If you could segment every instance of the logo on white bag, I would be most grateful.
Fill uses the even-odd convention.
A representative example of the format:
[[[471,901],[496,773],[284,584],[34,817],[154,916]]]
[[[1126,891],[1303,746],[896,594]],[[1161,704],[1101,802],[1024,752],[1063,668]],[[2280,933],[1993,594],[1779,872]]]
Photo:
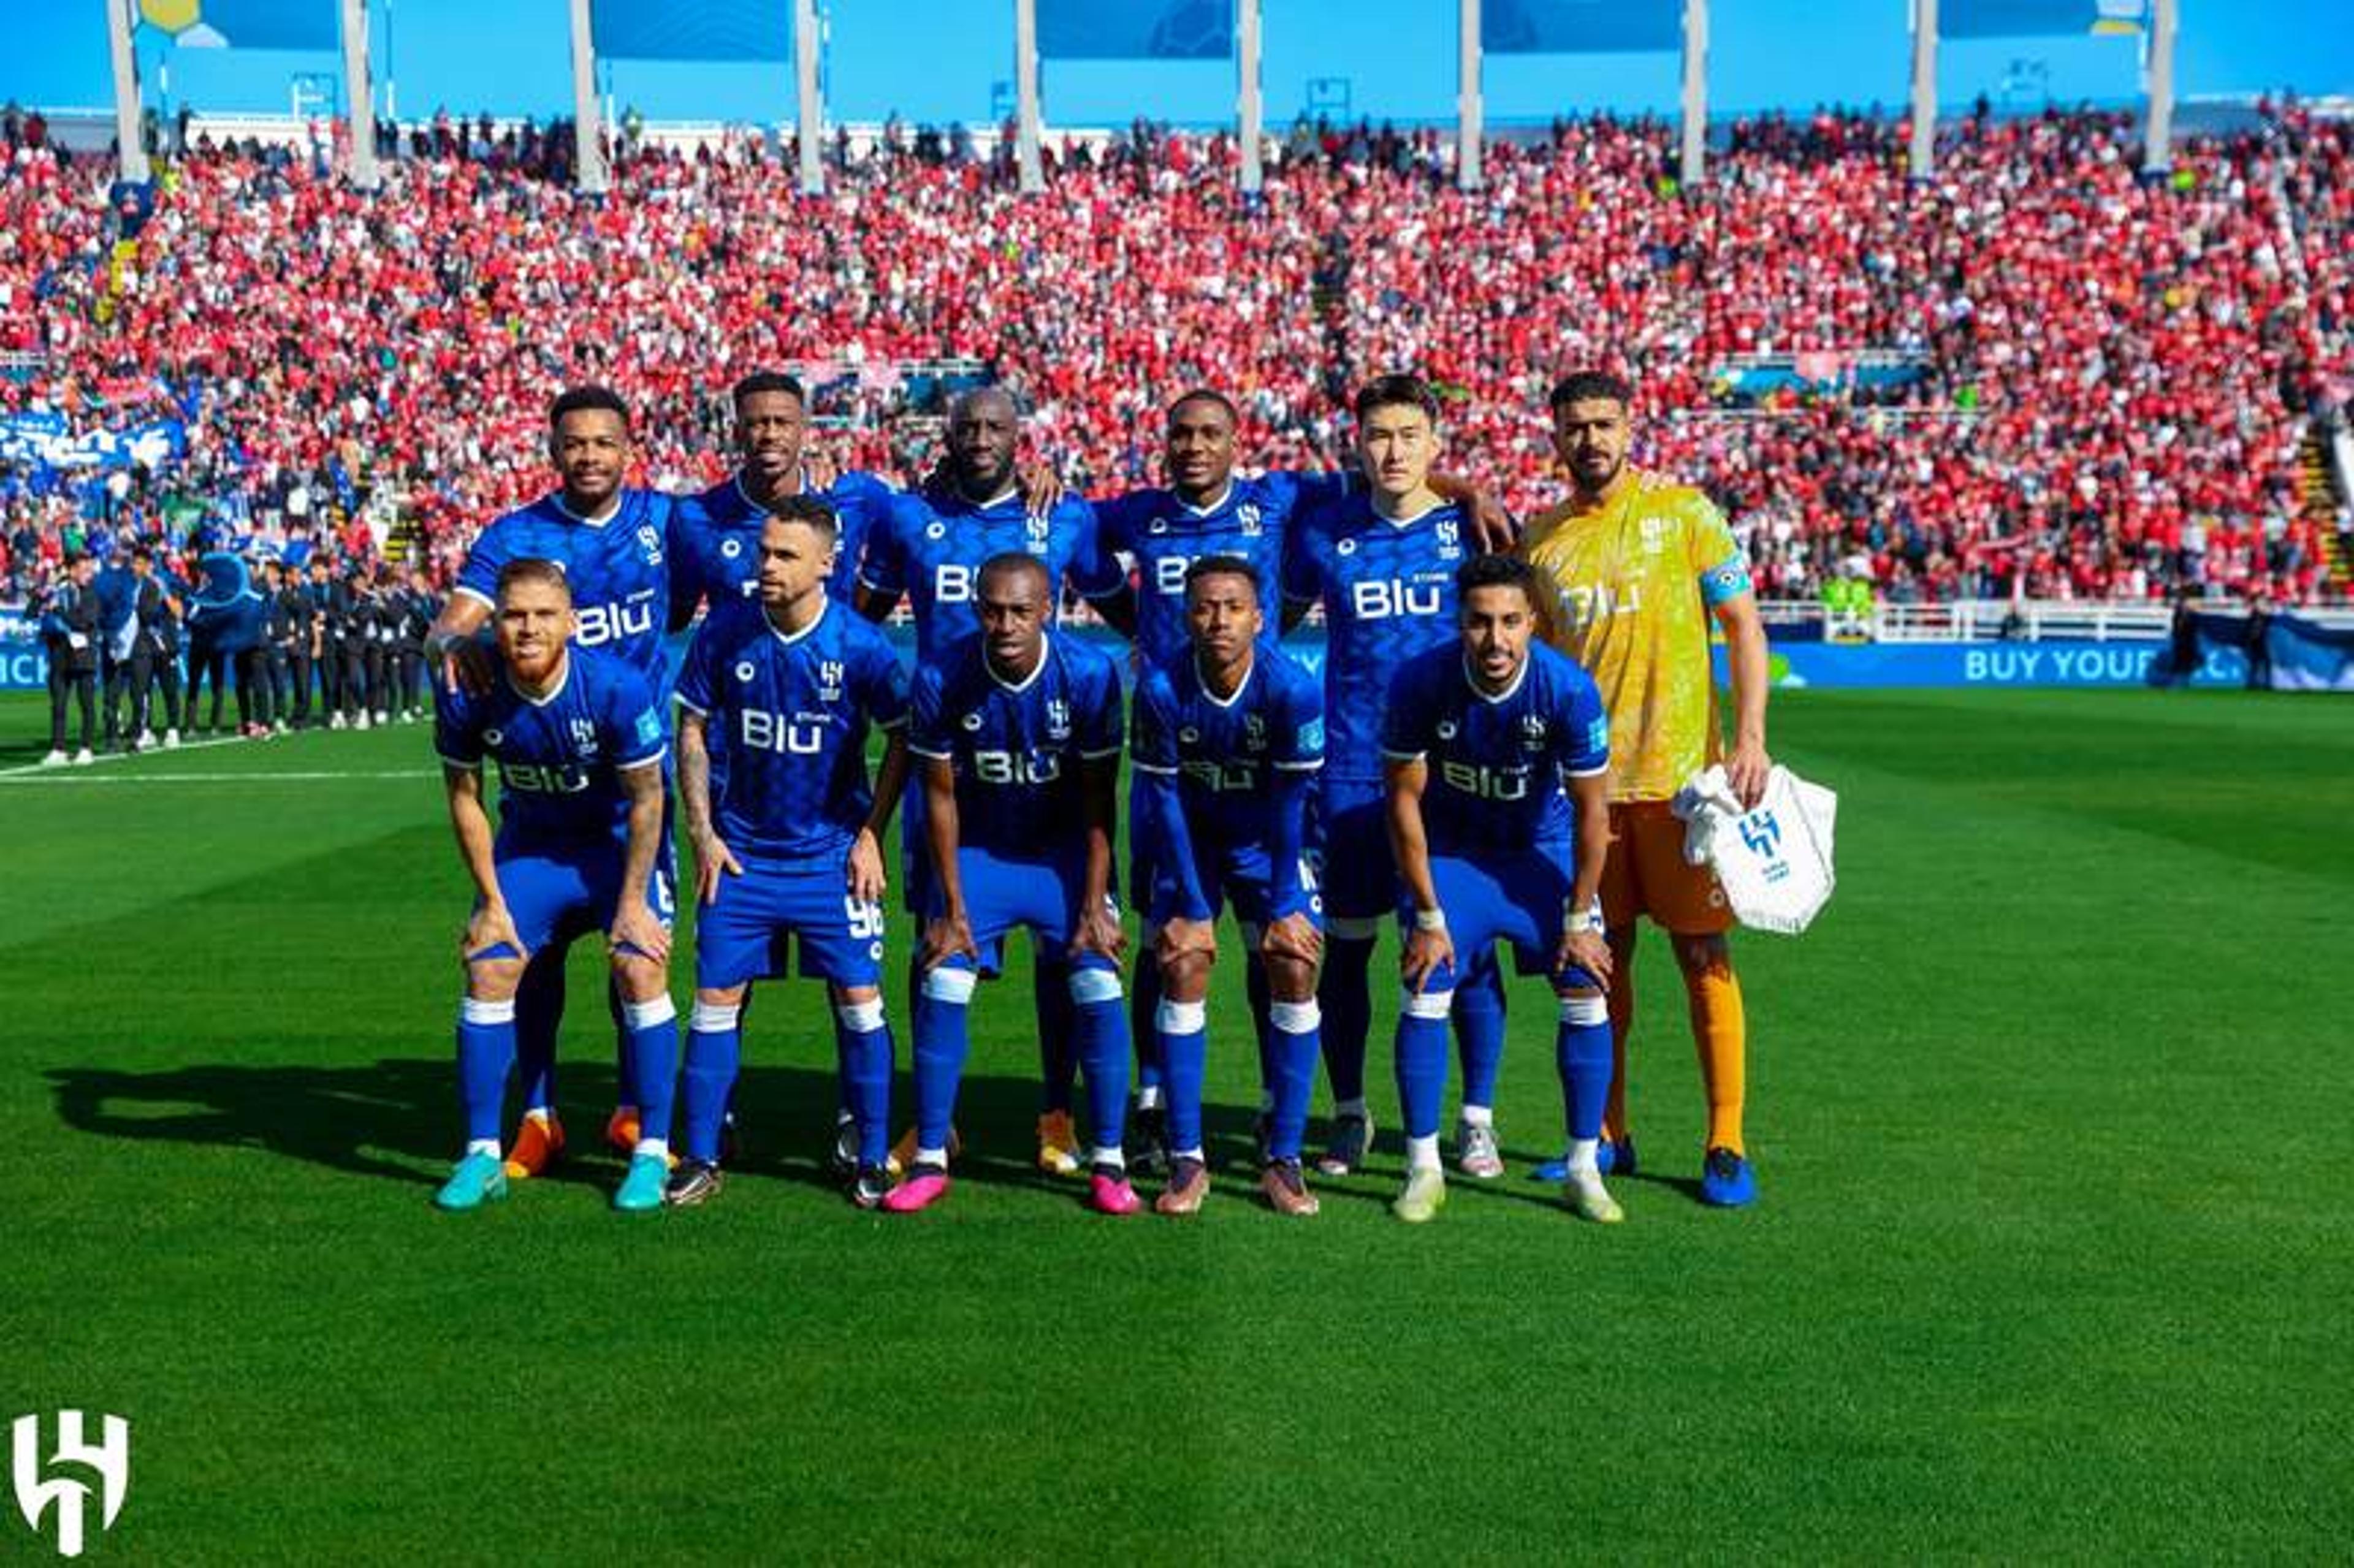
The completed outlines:
[[[41,1456],[41,1420],[36,1414],[17,1417],[13,1424],[13,1482],[17,1507],[27,1524],[37,1533],[43,1530],[44,1516],[51,1516],[59,1554],[71,1559],[82,1554],[86,1540],[86,1510],[92,1489],[90,1482],[69,1474],[43,1478],[46,1469],[72,1466],[90,1471],[96,1478],[100,1502],[100,1531],[111,1528],[124,1501],[129,1478],[130,1436],[128,1420],[110,1414],[99,1417],[101,1440],[94,1446],[86,1441],[83,1412],[67,1409],[58,1414],[57,1447],[45,1462]]]
[[[1759,810],[1742,818],[1737,826],[1743,844],[1759,858],[1772,863],[1763,874],[1768,883],[1779,881],[1789,875],[1790,868],[1781,857],[1780,845],[1784,831],[1771,810]]]

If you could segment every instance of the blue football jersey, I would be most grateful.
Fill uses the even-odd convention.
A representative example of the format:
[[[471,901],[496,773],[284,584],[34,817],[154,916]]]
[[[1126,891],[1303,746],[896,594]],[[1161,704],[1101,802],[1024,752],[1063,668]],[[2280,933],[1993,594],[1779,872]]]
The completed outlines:
[[[681,499],[672,536],[671,624],[684,625],[697,602],[707,599],[714,606],[729,599],[757,598],[758,571],[758,540],[764,512],[747,495],[738,478],[731,478],[695,496]],[[874,475],[856,471],[841,474],[831,487],[808,493],[833,506],[839,524],[834,564],[827,582],[827,593],[839,602],[849,603],[869,531],[885,514],[894,491]]]
[[[1566,843],[1573,836],[1575,815],[1563,786],[1564,778],[1599,775],[1607,768],[1609,726],[1596,685],[1580,665],[1542,643],[1533,643],[1519,679],[1505,693],[1491,696],[1477,689],[1466,669],[1458,641],[1416,655],[1397,673],[1382,729],[1382,755],[1393,760],[1424,759],[1429,771],[1421,807],[1429,847],[1433,853],[1458,855],[1524,854],[1534,843]]]
[[[706,617],[691,641],[676,686],[677,701],[725,734],[728,762],[722,798],[713,804],[717,832],[731,849],[779,859],[839,853],[858,834],[874,803],[866,760],[867,728],[896,729],[907,720],[907,685],[904,672],[881,631],[831,600],[816,622],[790,637],[777,630],[759,604],[724,604]]]
[[[1111,656],[1073,637],[1049,633],[1039,666],[1019,685],[1005,683],[989,665],[981,638],[970,637],[953,646],[940,663],[926,663],[915,681],[910,749],[918,758],[949,761],[955,769],[960,844],[1024,860],[1044,858],[1053,851],[1083,843],[1086,821],[1079,763],[1118,757],[1122,745],[1123,706],[1120,675]]]
[[[1251,479],[1235,479],[1211,507],[1193,507],[1166,489],[1141,490],[1095,503],[1098,537],[1089,576],[1077,586],[1089,599],[1110,599],[1125,586],[1129,569],[1137,575],[1137,643],[1148,666],[1171,666],[1188,654],[1191,643],[1185,608],[1185,574],[1194,559],[1225,555],[1246,560],[1257,573],[1259,599],[1271,634],[1278,626],[1281,608],[1283,543],[1291,518],[1321,501],[1337,498],[1346,485],[1343,476],[1278,471]]]
[[[1142,773],[1175,776],[1189,832],[1196,850],[1270,843],[1278,836],[1273,773],[1311,774],[1323,764],[1325,736],[1323,693],[1318,678],[1271,643],[1261,641],[1240,690],[1223,701],[1207,691],[1190,652],[1172,665],[1148,670],[1140,679],[1134,714],[1133,766]]]
[[[981,630],[973,603],[980,568],[991,556],[1011,552],[1028,553],[1042,561],[1058,595],[1067,576],[1074,583],[1095,580],[1095,513],[1084,501],[1065,500],[1044,518],[1033,518],[1018,492],[983,505],[959,497],[902,492],[891,497],[884,524],[870,535],[859,583],[889,599],[905,593],[911,602],[917,638],[917,662],[927,665],[942,660],[950,645]]]
[[[673,498],[656,492],[625,489],[615,514],[600,524],[583,520],[567,510],[557,493],[494,520],[474,541],[460,573],[456,590],[494,606],[499,571],[512,560],[542,557],[564,567],[579,627],[574,644],[585,648],[610,648],[620,653],[657,687],[665,674],[665,623],[669,589],[669,533],[675,507]]]
[[[631,663],[608,650],[568,649],[566,674],[553,694],[535,699],[515,689],[500,663],[488,691],[477,696],[435,683],[436,748],[446,764],[477,769],[489,758],[499,768],[498,841],[503,851],[527,847],[558,854],[567,850],[605,849],[626,832],[630,807],[616,771],[659,763],[666,751],[666,728],[652,686]]]
[[[1393,523],[1380,515],[1361,491],[1304,514],[1286,542],[1285,596],[1288,600],[1322,603],[1326,625],[1325,694],[1328,721],[1326,777],[1344,782],[1373,783],[1382,779],[1380,718],[1392,681],[1408,659],[1435,644],[1456,640],[1458,603],[1453,577],[1466,557],[1463,514],[1455,504],[1438,503],[1409,520]]]

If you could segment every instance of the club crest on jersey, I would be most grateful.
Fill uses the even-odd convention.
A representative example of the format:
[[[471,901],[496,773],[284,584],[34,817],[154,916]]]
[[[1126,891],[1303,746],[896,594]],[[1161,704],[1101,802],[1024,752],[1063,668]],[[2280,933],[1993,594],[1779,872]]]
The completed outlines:
[[[1259,536],[1263,530],[1261,509],[1254,503],[1246,503],[1237,508],[1236,516],[1241,532],[1247,536]]]
[[[1031,554],[1040,556],[1047,554],[1049,546],[1051,524],[1048,518],[1033,515],[1025,518],[1025,548]]]
[[[1059,698],[1052,698],[1046,703],[1047,736],[1051,741],[1067,741],[1071,733],[1070,711],[1067,702]]]
[[[1543,715],[1532,713],[1522,715],[1521,722],[1522,744],[1525,750],[1532,753],[1542,751],[1545,746],[1548,730],[1547,722]]]
[[[639,525],[637,536],[648,564],[658,566],[663,563],[662,537],[660,530],[650,524]]]
[[[819,662],[818,683],[820,701],[831,703],[842,701],[844,683],[844,666],[841,661],[825,660]]]
[[[1243,743],[1246,749],[1254,752],[1264,751],[1267,743],[1266,728],[1263,717],[1257,714],[1246,714],[1244,717]]]
[[[594,720],[582,716],[575,716],[568,721],[568,728],[574,749],[584,757],[593,755],[598,748],[597,729]]]
[[[1656,555],[1663,553],[1669,542],[1669,536],[1674,525],[1672,518],[1658,516],[1645,516],[1639,520],[1642,548],[1646,554]]]

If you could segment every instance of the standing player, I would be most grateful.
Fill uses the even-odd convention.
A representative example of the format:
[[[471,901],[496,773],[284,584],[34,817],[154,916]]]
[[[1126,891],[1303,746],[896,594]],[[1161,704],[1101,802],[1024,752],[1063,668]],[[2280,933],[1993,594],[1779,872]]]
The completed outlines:
[[[613,1205],[628,1212],[658,1207],[669,1165],[667,1136],[678,1046],[675,1011],[667,988],[668,927],[673,903],[663,863],[664,729],[655,694],[637,670],[611,653],[567,646],[576,629],[566,575],[554,562],[518,557],[504,566],[494,586],[496,649],[489,688],[478,694],[448,687],[437,692],[437,748],[442,758],[452,826],[478,896],[461,944],[468,978],[457,1033],[461,1091],[469,1131],[466,1152],[435,1200],[445,1210],[464,1211],[505,1195],[508,1181],[499,1139],[505,1081],[516,1053],[516,993],[532,955],[600,927],[609,928],[613,974],[622,991],[643,1127]],[[498,763],[500,822],[494,838],[482,792],[484,758]]]
[[[1320,911],[1304,856],[1305,800],[1324,750],[1323,697],[1315,676],[1265,641],[1257,572],[1240,557],[1208,556],[1188,566],[1185,584],[1192,638],[1191,652],[1140,675],[1134,719],[1140,813],[1130,827],[1158,872],[1148,896],[1164,993],[1156,1018],[1169,1095],[1171,1178],[1155,1208],[1170,1215],[1195,1213],[1209,1190],[1201,1128],[1208,984],[1216,956],[1215,920],[1222,906],[1231,900],[1248,951],[1263,959],[1271,998],[1259,1075],[1273,1097],[1267,1107],[1261,1192],[1278,1213],[1305,1216],[1319,1211],[1299,1163],[1321,1022],[1314,988],[1321,948]]]
[[[803,973],[826,980],[839,1022],[838,1052],[860,1142],[852,1200],[870,1209],[884,1196],[893,1049],[880,991],[885,880],[881,844],[906,777],[907,679],[883,634],[829,601],[824,586],[835,546],[833,514],[825,503],[805,496],[782,499],[761,531],[759,603],[721,605],[698,629],[679,676],[681,798],[695,857],[702,911],[696,938],[696,991],[684,1071],[685,1155],[667,1191],[672,1204],[699,1204],[719,1191],[719,1133],[740,1057],[740,1009],[748,983],[765,971],[774,938],[787,933],[798,940]],[[706,734],[714,727],[727,733],[730,761],[724,797],[712,799]],[[864,750],[870,724],[889,735],[884,760],[870,789]]]
[[[617,394],[600,386],[571,387],[554,400],[549,410],[549,454],[560,488],[532,504],[494,520],[472,545],[452,594],[428,634],[427,652],[443,684],[472,691],[487,689],[487,667],[479,634],[491,617],[497,576],[510,559],[552,559],[564,570],[573,597],[578,646],[611,651],[631,664],[659,693],[664,683],[663,620],[668,594],[666,528],[672,507],[667,496],[623,485],[633,450],[628,408]],[[551,953],[534,964],[524,983],[521,1044],[525,1122],[515,1139],[513,1174],[534,1174],[562,1151],[564,1135],[553,1113],[552,1042],[562,1002],[561,955]],[[636,1144],[640,1130],[634,1105],[621,1103],[607,1121],[607,1141],[624,1152]],[[373,620],[361,600],[345,631],[347,647],[365,649]],[[617,1020],[618,1081],[625,1092],[634,1077],[627,1057],[627,1032]],[[345,678],[347,688],[366,679],[347,659]],[[370,696],[362,696],[359,722],[365,726]]]
[[[1046,571],[1055,600],[1066,580],[1093,581],[1094,514],[1085,502],[1064,500],[1038,517],[1024,500],[1016,469],[1020,421],[1013,400],[1003,389],[992,387],[965,393],[950,408],[947,434],[946,483],[926,493],[894,495],[883,526],[871,534],[859,577],[858,609],[872,620],[886,619],[904,593],[912,607],[919,666],[939,664],[949,647],[981,630],[973,596],[983,563],[1006,551],[1032,555]],[[1037,1125],[1037,1164],[1053,1174],[1074,1175],[1082,1168],[1071,1113],[1076,1072],[1067,957],[1033,938],[1034,1003],[1038,1020],[1044,1103]],[[920,916],[929,901],[918,795],[904,828],[908,906]]]
[[[1446,1072],[1447,1022],[1458,963],[1510,942],[1522,970],[1549,970],[1560,1007],[1555,1049],[1571,1140],[1564,1192],[1575,1213],[1602,1224],[1624,1218],[1597,1171],[1598,1134],[1611,1065],[1606,983],[1612,966],[1596,900],[1607,843],[1607,723],[1594,682],[1566,658],[1532,643],[1537,608],[1530,567],[1507,556],[1479,556],[1458,573],[1460,640],[1416,655],[1396,674],[1382,729],[1390,832],[1409,903],[1402,912],[1404,994],[1396,1039],[1396,1071],[1407,1142],[1407,1181],[1393,1212],[1412,1224],[1432,1219],[1447,1197],[1437,1142]]]
[[[1418,377],[1394,374],[1369,383],[1354,399],[1357,454],[1369,486],[1305,515],[1286,546],[1285,594],[1293,604],[1322,603],[1328,636],[1324,677],[1329,740],[1313,838],[1320,844],[1328,942],[1320,989],[1323,1052],[1336,1105],[1336,1127],[1319,1170],[1338,1177],[1360,1169],[1372,1145],[1373,1124],[1364,1100],[1363,1066],[1371,1009],[1368,969],[1380,923],[1396,908],[1396,879],[1387,832],[1378,726],[1391,681],[1406,660],[1427,647],[1452,641],[1456,608],[1454,574],[1465,557],[1466,510],[1438,495],[1428,481],[1440,443],[1435,395]],[[1492,1155],[1491,1093],[1501,1046],[1500,996],[1491,978],[1469,976],[1456,995],[1465,1049],[1465,1121]]]
[[[1062,958],[1090,1101],[1089,1205],[1114,1216],[1134,1213],[1140,1202],[1126,1178],[1122,1143],[1129,1044],[1118,966],[1125,941],[1112,892],[1113,811],[1122,727],[1121,678],[1111,658],[1068,636],[1048,636],[1056,586],[1036,556],[1016,551],[990,557],[974,585],[982,631],[922,668],[916,682],[910,748],[923,771],[925,850],[931,866],[915,1028],[917,1136],[908,1176],[885,1200],[893,1212],[918,1212],[948,1191],[949,1128],[969,1043],[969,1008],[980,977],[999,969],[1004,937],[1026,926],[1037,952]]]
[[[1765,745],[1768,655],[1744,552],[1703,493],[1629,467],[1631,387],[1614,376],[1584,372],[1558,383],[1550,397],[1555,450],[1572,479],[1568,499],[1532,522],[1524,551],[1548,588],[1551,640],[1595,675],[1611,718],[1611,847],[1601,891],[1615,959],[1609,997],[1617,1059],[1606,1125],[1605,1166],[1631,1173],[1636,1160],[1624,1102],[1637,916],[1647,916],[1668,931],[1686,990],[1709,1109],[1701,1196],[1712,1205],[1741,1206],[1755,1201],[1756,1181],[1744,1152],[1745,1016],[1725,937],[1733,918],[1711,870],[1683,862],[1682,828],[1669,804],[1681,785],[1721,757],[1722,745],[1709,647],[1712,617],[1726,635],[1735,710],[1734,747],[1723,759],[1732,786],[1746,807],[1761,799],[1771,765]]]

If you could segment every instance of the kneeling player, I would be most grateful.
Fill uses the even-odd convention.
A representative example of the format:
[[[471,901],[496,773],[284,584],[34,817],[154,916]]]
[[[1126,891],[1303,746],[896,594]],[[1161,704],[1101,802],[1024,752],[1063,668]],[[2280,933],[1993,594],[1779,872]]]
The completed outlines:
[[[1026,926],[1040,954],[1066,954],[1078,1059],[1086,1074],[1091,1133],[1089,1204],[1104,1213],[1129,1214],[1140,1205],[1125,1175],[1122,1144],[1129,1041],[1118,962],[1125,941],[1110,891],[1114,796],[1121,739],[1121,686],[1111,658],[1069,637],[1047,635],[1055,586],[1035,556],[1006,552],[983,563],[974,590],[981,633],[956,643],[917,678],[911,748],[922,768],[926,842],[931,870],[913,1046],[918,1118],[913,1164],[885,1202],[895,1213],[922,1210],[947,1192],[949,1130],[969,1041],[969,1007],[981,971],[995,971],[1005,935]]]
[[[1192,652],[1168,668],[1149,670],[1140,680],[1134,720],[1140,816],[1132,830],[1159,869],[1150,910],[1163,991],[1157,1019],[1168,1099],[1172,1177],[1154,1206],[1168,1215],[1195,1213],[1209,1190],[1202,1136],[1207,991],[1216,951],[1214,926],[1222,904],[1231,900],[1246,939],[1264,959],[1270,998],[1261,1070],[1265,1144],[1260,1190],[1278,1213],[1310,1216],[1319,1209],[1301,1175],[1300,1152],[1320,1044],[1316,973],[1321,948],[1320,909],[1302,854],[1305,796],[1323,751],[1323,698],[1319,680],[1260,636],[1264,627],[1256,572],[1239,557],[1211,556],[1192,563],[1184,576]]]
[[[1577,1214],[1605,1224],[1623,1218],[1596,1170],[1599,1126],[1612,1069],[1606,986],[1611,963],[1596,899],[1607,842],[1607,724],[1595,683],[1571,661],[1531,641],[1535,624],[1531,567],[1517,560],[1490,555],[1467,562],[1458,574],[1459,641],[1416,655],[1398,672],[1383,729],[1392,842],[1407,894],[1403,966],[1405,989],[1396,1038],[1396,1069],[1408,1145],[1408,1181],[1392,1210],[1408,1223],[1432,1219],[1447,1197],[1437,1138],[1446,1078],[1447,1015],[1460,954],[1468,963],[1509,941],[1522,969],[1549,968],[1560,1010],[1555,1048],[1571,1142],[1564,1194]]]
[[[881,843],[906,776],[906,677],[882,633],[828,599],[823,589],[835,543],[834,514],[822,501],[793,496],[778,501],[759,534],[758,600],[716,606],[692,641],[678,681],[681,798],[695,853],[701,912],[696,937],[696,989],[684,1079],[685,1158],[667,1189],[671,1204],[699,1204],[718,1192],[721,1124],[739,1067],[741,1004],[751,980],[768,971],[771,944],[783,933],[797,938],[803,974],[826,980],[840,1026],[835,1042],[859,1144],[850,1196],[860,1207],[875,1207],[884,1193],[893,1049],[880,994],[885,877]],[[729,759],[722,799],[712,800],[707,733],[724,731]],[[870,789],[865,759],[870,724],[889,735],[885,756]]]
[[[507,1192],[499,1136],[504,1087],[516,1049],[516,993],[527,961],[544,948],[560,948],[583,931],[607,926],[626,1029],[641,1130],[614,1206],[637,1212],[659,1206],[669,1162],[667,1138],[678,1049],[675,1012],[666,985],[672,895],[659,866],[664,810],[662,762],[666,747],[659,708],[642,676],[619,657],[567,645],[577,628],[565,573],[548,560],[518,559],[504,566],[495,583],[496,667],[481,694],[437,689],[437,734],[454,832],[478,895],[461,946],[469,978],[457,1034],[461,1094],[468,1127],[467,1152],[436,1198],[442,1209],[470,1210]],[[500,765],[500,821],[494,838],[481,789],[485,755]]]

